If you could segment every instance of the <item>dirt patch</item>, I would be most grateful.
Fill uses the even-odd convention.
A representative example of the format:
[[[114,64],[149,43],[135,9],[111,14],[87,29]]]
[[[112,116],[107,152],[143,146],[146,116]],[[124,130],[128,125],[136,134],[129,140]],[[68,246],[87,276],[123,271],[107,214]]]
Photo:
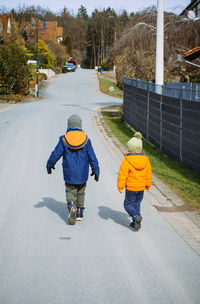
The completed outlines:
[[[161,206],[153,205],[157,210],[157,211],[162,212],[179,212],[192,211],[192,209],[188,206],[185,205],[181,206],[177,206],[165,207]]]

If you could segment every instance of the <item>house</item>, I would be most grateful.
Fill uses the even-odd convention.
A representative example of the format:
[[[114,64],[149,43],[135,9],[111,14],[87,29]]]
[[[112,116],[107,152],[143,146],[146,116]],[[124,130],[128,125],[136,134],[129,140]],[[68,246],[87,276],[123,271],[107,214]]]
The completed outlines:
[[[200,0],[191,0],[190,4],[181,12],[180,16],[186,16],[192,19],[196,18],[200,18]]]
[[[42,20],[38,20],[39,38],[40,39],[44,41],[49,41],[58,42],[58,43],[62,41],[63,39],[63,28],[57,26],[57,21],[50,21],[45,22],[47,27],[45,30],[42,29],[43,25],[44,22]],[[23,27],[23,31],[26,32],[27,38],[28,39],[36,39],[36,21],[35,19],[31,19],[31,21],[20,26]]]
[[[48,28],[45,30],[41,30],[39,34],[40,39],[44,41],[48,41],[61,42],[63,38],[63,28],[57,26],[57,21],[47,21],[46,24]],[[43,22],[39,20],[39,25],[41,29],[43,25]]]
[[[10,16],[6,14],[2,14],[4,15],[0,15],[0,41],[3,37],[4,39],[7,35],[8,34],[11,32],[11,27]]]

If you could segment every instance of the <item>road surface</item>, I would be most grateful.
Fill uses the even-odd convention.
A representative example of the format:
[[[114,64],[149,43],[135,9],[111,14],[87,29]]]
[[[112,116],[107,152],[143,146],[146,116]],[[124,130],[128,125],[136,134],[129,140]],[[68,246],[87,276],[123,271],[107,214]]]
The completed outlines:
[[[0,304],[120,304],[124,303],[151,304],[198,304],[200,297],[200,258],[177,234],[144,197],[142,205],[143,224],[140,232],[135,232],[129,228],[130,219],[123,209],[124,194],[119,194],[116,188],[117,175],[119,167],[100,138],[91,118],[91,110],[94,106],[119,103],[121,101],[97,92],[94,70],[83,70],[57,76],[42,92],[43,100],[21,104],[0,114]],[[57,162],[56,169],[51,176],[46,173],[46,162],[60,135],[64,134],[67,126],[67,118],[72,114],[79,114],[83,121],[83,129],[88,133],[99,161],[101,172],[98,184],[90,177],[87,187],[85,217],[83,222],[79,222],[74,226],[68,225],[64,186],[62,176],[61,161]]]

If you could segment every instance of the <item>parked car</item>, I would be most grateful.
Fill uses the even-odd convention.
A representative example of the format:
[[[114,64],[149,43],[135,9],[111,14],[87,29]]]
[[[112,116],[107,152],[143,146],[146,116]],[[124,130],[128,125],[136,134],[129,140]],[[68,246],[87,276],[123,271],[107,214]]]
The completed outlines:
[[[66,68],[68,72],[72,71],[70,72],[75,72],[75,65],[72,63],[66,63]]]
[[[71,60],[68,61],[68,63],[73,63],[76,69],[77,67],[77,62],[76,61],[71,59]]]
[[[66,63],[65,66],[62,67],[62,73],[71,72],[75,72],[75,68],[76,69],[74,64],[72,63]]]
[[[67,70],[66,66],[63,66],[62,69],[62,73],[66,73],[67,71]]]

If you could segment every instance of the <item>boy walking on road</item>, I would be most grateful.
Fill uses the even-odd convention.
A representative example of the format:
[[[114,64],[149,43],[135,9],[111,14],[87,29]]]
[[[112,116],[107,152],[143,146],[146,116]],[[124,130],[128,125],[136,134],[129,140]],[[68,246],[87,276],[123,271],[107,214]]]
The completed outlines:
[[[142,217],[140,211],[140,205],[142,201],[144,194],[145,188],[147,191],[150,189],[152,176],[151,169],[151,165],[149,159],[142,151],[142,135],[140,132],[136,132],[133,138],[130,139],[127,144],[128,150],[129,152],[124,155],[125,157],[121,164],[119,171],[118,178],[117,186],[120,193],[123,191],[124,187],[126,188],[125,198],[124,203],[124,207],[127,213],[132,217],[132,221],[130,225],[135,231],[140,230],[141,226]]]
[[[89,166],[91,167],[92,171],[91,175],[94,176],[96,183],[99,179],[99,165],[90,140],[87,136],[82,130],[82,121],[78,115],[71,115],[68,120],[68,126],[66,134],[60,137],[57,145],[54,150],[51,154],[47,162],[47,170],[48,174],[51,174],[57,161],[62,157],[63,159],[62,165],[63,167],[63,174],[65,183],[66,191],[66,198],[69,211],[69,224],[75,225],[77,219],[82,221],[83,217],[86,183],[88,179],[89,171]]]

